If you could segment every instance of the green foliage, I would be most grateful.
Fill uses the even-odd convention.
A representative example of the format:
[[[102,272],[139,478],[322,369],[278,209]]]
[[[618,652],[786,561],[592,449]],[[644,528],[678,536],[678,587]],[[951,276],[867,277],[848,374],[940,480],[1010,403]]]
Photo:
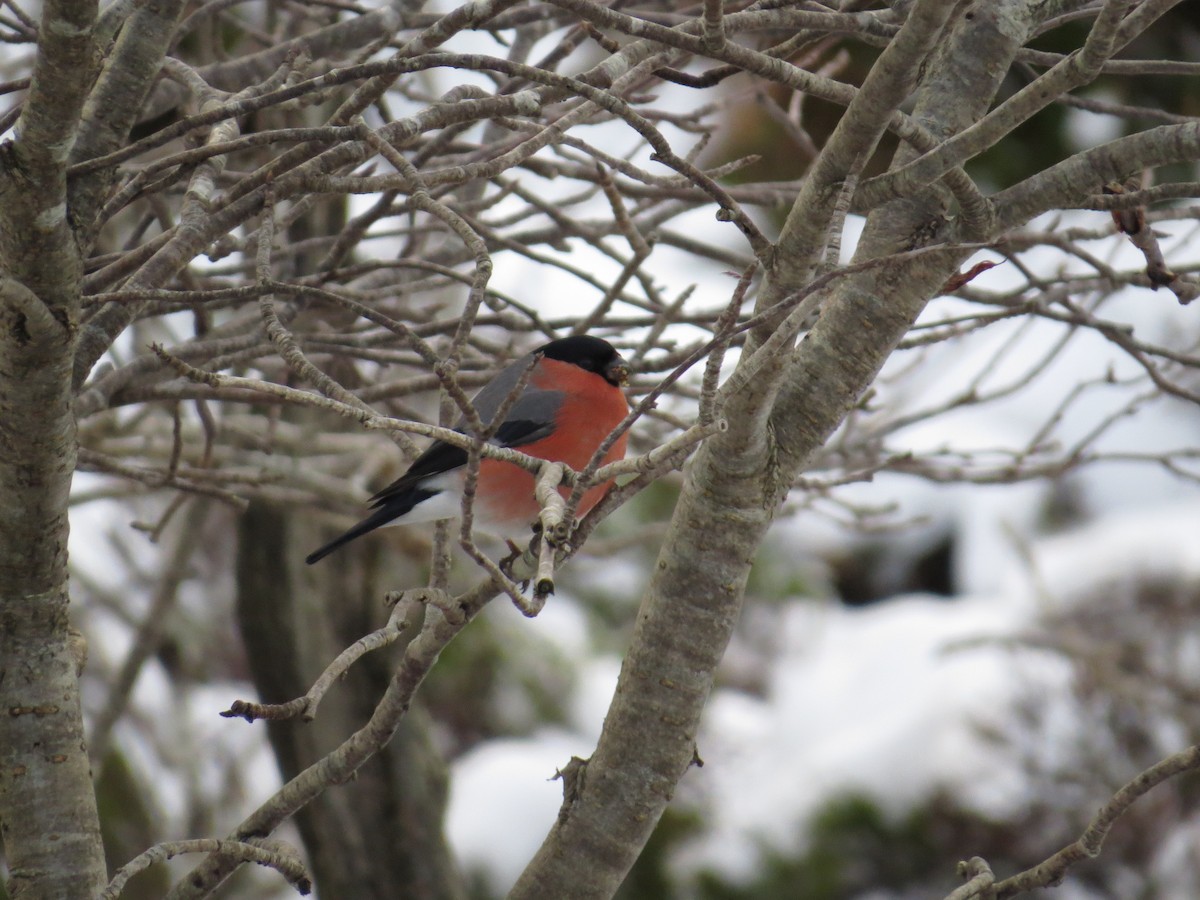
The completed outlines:
[[[802,897],[806,900],[848,900],[867,890],[894,891],[929,884],[930,876],[944,869],[946,848],[939,846],[933,814],[928,807],[918,808],[891,820],[873,799],[861,794],[845,794],[831,800],[813,820],[804,849],[793,856],[773,849],[763,849],[763,864],[757,878],[748,884],[734,885],[713,874],[702,876],[699,895],[704,900],[777,900]]]
[[[828,589],[815,578],[823,572],[821,566],[806,552],[797,553],[797,548],[784,546],[775,540],[767,540],[754,561],[747,581],[747,596],[755,598],[755,602],[781,603],[803,597],[819,598],[828,596]]]

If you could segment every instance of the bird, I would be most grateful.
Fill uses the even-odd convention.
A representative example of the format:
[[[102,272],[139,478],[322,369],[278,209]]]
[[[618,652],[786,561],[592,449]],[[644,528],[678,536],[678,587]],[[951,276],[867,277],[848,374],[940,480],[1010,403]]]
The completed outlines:
[[[509,408],[489,442],[501,447],[514,448],[530,456],[581,470],[628,413],[629,405],[623,389],[628,384],[629,364],[608,341],[589,335],[575,335],[547,342],[499,371],[471,400],[483,424],[488,427],[528,371],[524,389]],[[311,566],[342,546],[380,527],[433,521],[459,517],[468,451],[437,439],[412,464],[403,475],[369,499],[373,512],[353,527],[305,557]],[[474,518],[484,530],[507,534],[528,526],[538,517],[539,506],[534,495],[535,475],[515,464],[484,458],[480,463],[472,509]],[[602,498],[610,481],[586,489],[577,506],[576,515],[582,517]],[[628,434],[622,433],[603,456],[602,465],[624,458]],[[454,430],[467,433],[465,416]],[[560,485],[559,491],[566,497],[571,489]]]

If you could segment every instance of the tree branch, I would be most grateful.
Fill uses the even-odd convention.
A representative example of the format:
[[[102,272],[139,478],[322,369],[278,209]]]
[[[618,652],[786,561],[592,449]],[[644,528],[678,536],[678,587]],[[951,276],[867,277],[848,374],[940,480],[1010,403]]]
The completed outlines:
[[[185,0],[149,0],[138,4],[121,28],[120,35],[83,107],[79,135],[70,155],[70,162],[74,164],[110,153],[124,144],[142,109],[145,99],[153,85]],[[80,245],[90,249],[98,224],[97,213],[113,179],[112,170],[98,170],[73,180],[70,186],[69,199],[73,219],[80,231]]]
[[[129,879],[153,865],[164,862],[182,854],[197,853],[216,853],[228,859],[254,863],[277,870],[301,895],[308,895],[312,889],[311,880],[295,849],[280,842],[255,842],[213,839],[212,838],[164,842],[145,851],[119,869],[100,896],[100,900],[118,900]]]
[[[409,644],[369,722],[329,754],[306,769],[285,785],[239,825],[228,839],[240,841],[269,834],[282,822],[326,789],[348,778],[389,741],[409,707],[416,692],[442,651],[496,594],[490,579],[458,598],[427,589],[406,592],[399,602],[410,606],[425,606],[425,618],[420,632]],[[206,896],[236,868],[240,861],[217,853],[177,884],[168,895],[167,900],[189,900]]]
[[[1186,124],[1161,126],[1111,141],[1106,144],[1076,154],[995,195],[993,199],[998,230],[1015,227],[1048,210],[1075,207],[1085,203],[1108,182],[1125,180],[1130,173],[1178,162],[1190,162],[1200,158],[1200,122],[1191,122]]]
[[[63,360],[70,355],[80,308],[82,263],[67,216],[65,169],[93,68],[91,33],[97,6],[89,0],[49,0],[44,4],[32,79],[13,141],[0,148],[0,309],[0,477],[0,679],[0,809],[11,897],[93,896],[105,886],[106,874],[98,815],[85,745],[76,666],[68,623],[67,503],[76,454],[69,376]]]
[[[1141,797],[1158,785],[1171,778],[1200,769],[1200,746],[1193,746],[1163,760],[1141,773],[1117,792],[1097,813],[1079,838],[1036,866],[997,883],[991,889],[996,900],[1001,900],[1039,888],[1060,885],[1070,867],[1084,860],[1096,858],[1100,853],[1104,841],[1115,822]]]
[[[1127,33],[1118,26],[1137,0],[1106,0],[1082,49],[1068,57],[971,126],[950,138],[934,150],[898,169],[865,183],[861,189],[863,202],[873,205],[892,199],[909,196],[938,179],[953,166],[959,166],[991,146],[1064,93],[1091,82],[1100,72],[1103,63],[1124,44],[1137,35]],[[1160,14],[1179,0],[1161,4]]]

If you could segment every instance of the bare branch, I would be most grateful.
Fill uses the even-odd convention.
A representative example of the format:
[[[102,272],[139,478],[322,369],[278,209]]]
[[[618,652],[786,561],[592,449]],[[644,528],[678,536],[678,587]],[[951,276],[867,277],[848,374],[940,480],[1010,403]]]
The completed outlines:
[[[279,721],[301,716],[305,722],[315,719],[320,702],[328,691],[356,661],[366,654],[390,645],[403,638],[415,625],[416,607],[399,594],[388,598],[392,609],[385,626],[359,639],[345,649],[329,665],[304,696],[281,704],[264,704],[241,700],[234,700],[229,709],[219,714],[226,718],[242,718],[249,722],[261,719]]]
[[[1153,788],[1170,779],[1200,769],[1200,746],[1193,746],[1163,760],[1144,771],[1118,791],[1095,815],[1079,839],[1032,868],[997,883],[990,889],[997,900],[1018,895],[1037,888],[1055,886],[1061,883],[1070,868],[1082,861],[1095,858],[1100,854],[1104,840],[1115,823],[1140,798]]]
[[[271,842],[235,840],[220,840],[212,838],[165,842],[150,848],[119,869],[101,896],[102,900],[117,900],[130,878],[153,865],[188,853],[214,853],[228,859],[253,863],[277,870],[302,895],[308,895],[312,889],[311,880],[295,849],[278,841]]]

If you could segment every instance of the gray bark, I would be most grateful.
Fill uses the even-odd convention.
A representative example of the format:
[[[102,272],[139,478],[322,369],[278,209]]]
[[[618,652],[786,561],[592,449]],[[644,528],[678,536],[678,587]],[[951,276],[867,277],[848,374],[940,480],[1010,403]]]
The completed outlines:
[[[73,143],[92,65],[91,29],[96,4],[80,0],[46,3],[33,79],[18,126],[20,138],[0,148],[0,492],[0,693],[0,821],[9,871],[8,892],[11,897],[93,897],[105,881],[104,855],[84,738],[77,679],[82,650],[73,650],[68,618],[67,545],[67,502],[75,461],[75,434],[70,377],[83,267],[67,216],[65,161]]]

